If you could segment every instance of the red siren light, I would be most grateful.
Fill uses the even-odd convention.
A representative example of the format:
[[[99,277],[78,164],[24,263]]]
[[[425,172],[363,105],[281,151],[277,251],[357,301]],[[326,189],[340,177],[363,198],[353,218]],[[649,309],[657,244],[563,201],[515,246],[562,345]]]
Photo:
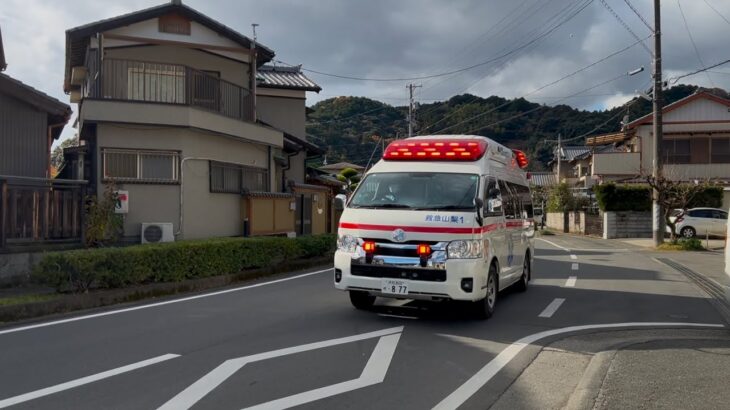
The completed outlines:
[[[388,145],[383,156],[384,160],[403,161],[475,161],[480,159],[484,156],[488,145],[486,141],[479,139],[437,139],[417,139],[397,140]]]
[[[528,165],[529,161],[528,161],[527,157],[523,151],[515,149],[513,149],[513,151],[515,155],[515,160],[517,164],[521,169],[525,169]]]

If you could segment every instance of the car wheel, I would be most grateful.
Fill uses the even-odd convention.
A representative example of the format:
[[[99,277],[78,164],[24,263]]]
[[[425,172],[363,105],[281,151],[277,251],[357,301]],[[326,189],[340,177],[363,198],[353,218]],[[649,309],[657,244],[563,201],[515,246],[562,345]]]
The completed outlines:
[[[685,238],[692,238],[696,236],[696,232],[694,228],[690,227],[683,227],[680,232],[680,235]]]
[[[524,259],[523,266],[523,270],[522,275],[519,281],[515,283],[515,289],[519,292],[524,292],[527,290],[529,281],[531,276],[531,267],[530,254],[531,253],[527,252]]]
[[[375,301],[376,297],[371,295],[366,292],[362,291],[349,291],[349,294],[352,305],[356,308],[362,310],[366,310],[372,307]]]
[[[497,267],[494,263],[490,266],[487,281],[487,288],[486,286],[487,293],[484,299],[474,302],[474,310],[477,318],[484,320],[489,318],[494,314],[498,291],[497,271]]]

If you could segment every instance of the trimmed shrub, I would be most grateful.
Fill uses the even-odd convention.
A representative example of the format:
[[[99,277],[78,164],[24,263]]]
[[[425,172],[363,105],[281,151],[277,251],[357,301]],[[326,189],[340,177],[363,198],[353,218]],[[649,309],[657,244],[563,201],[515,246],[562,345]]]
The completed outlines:
[[[93,288],[117,288],[155,282],[173,282],[236,273],[247,270],[281,265],[288,261],[329,255],[335,250],[335,235],[319,235],[291,239],[278,237],[244,238],[220,238],[205,240],[141,245],[119,248],[106,248],[50,253],[44,256],[32,273],[35,281],[55,288],[59,291],[85,292]]]
[[[703,207],[721,208],[723,200],[723,187],[717,186],[710,186],[705,189],[701,192],[696,195],[689,203],[688,208]]]
[[[595,185],[593,188],[599,207],[603,211],[647,211],[651,210],[651,189],[647,186],[643,185],[629,186],[630,185],[619,186],[610,183],[608,184]]]

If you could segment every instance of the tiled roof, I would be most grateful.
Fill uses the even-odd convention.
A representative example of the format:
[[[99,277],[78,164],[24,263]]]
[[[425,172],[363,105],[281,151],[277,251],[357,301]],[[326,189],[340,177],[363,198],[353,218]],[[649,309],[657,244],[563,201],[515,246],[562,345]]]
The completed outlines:
[[[563,160],[570,161],[583,154],[591,152],[591,147],[581,146],[563,146],[561,150],[561,157]]]
[[[258,86],[265,88],[277,88],[292,89],[317,92],[321,91],[321,87],[305,76],[301,71],[299,67],[283,67],[264,65],[258,69],[257,74]]]
[[[329,171],[338,171],[342,170],[346,168],[351,168],[357,171],[362,171],[366,168],[355,164],[344,162],[340,162],[334,164],[326,165],[319,167],[320,170]]]
[[[612,143],[611,145],[607,145],[594,147],[592,151],[588,151],[575,157],[574,159],[577,160],[588,158],[594,153],[596,154],[609,153],[614,153],[627,152],[626,149],[614,146]]]
[[[530,175],[530,181],[531,185],[536,186],[552,186],[557,184],[557,179],[555,174],[551,172],[532,172]]]

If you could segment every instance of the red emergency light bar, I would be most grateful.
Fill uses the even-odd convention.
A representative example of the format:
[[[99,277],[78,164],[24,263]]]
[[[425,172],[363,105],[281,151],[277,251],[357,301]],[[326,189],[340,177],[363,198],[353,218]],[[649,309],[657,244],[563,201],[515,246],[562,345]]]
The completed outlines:
[[[486,141],[478,139],[409,139],[405,140],[397,140],[388,145],[383,156],[384,160],[405,161],[476,161],[483,157],[486,151],[488,145]]]
[[[528,161],[527,157],[523,151],[515,149],[513,149],[513,151],[515,155],[515,159],[518,166],[522,169],[526,168],[528,165]]]

